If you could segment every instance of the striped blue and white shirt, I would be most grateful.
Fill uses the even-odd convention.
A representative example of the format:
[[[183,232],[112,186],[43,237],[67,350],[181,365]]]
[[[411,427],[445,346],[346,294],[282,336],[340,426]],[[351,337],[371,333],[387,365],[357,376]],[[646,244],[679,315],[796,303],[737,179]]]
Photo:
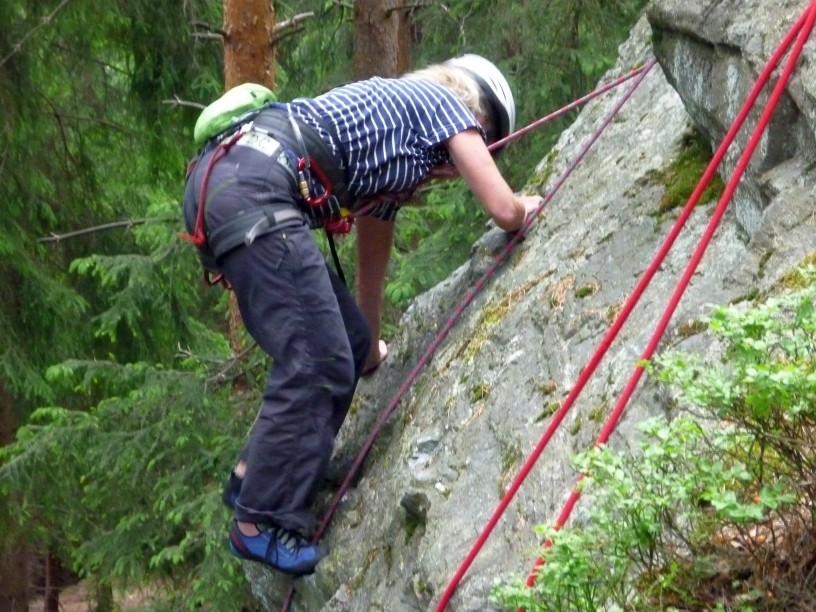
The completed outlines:
[[[323,140],[331,145],[334,154],[344,165],[350,192],[362,201],[381,194],[410,192],[430,173],[433,167],[451,161],[442,143],[459,133],[471,128],[481,129],[474,115],[453,91],[429,81],[409,79],[390,79],[375,77],[336,88],[313,99],[297,98],[288,105],[295,116],[317,130]],[[366,214],[390,220],[396,215],[397,206],[390,202],[370,208]]]

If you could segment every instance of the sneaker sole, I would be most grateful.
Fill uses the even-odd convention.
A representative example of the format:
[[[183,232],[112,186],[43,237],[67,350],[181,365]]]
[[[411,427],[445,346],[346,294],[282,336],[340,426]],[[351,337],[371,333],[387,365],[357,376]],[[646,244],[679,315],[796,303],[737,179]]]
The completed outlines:
[[[232,555],[240,559],[261,564],[269,568],[294,577],[299,577],[308,576],[314,574],[316,568],[306,571],[286,570],[270,564],[266,562],[266,560],[252,556],[245,556],[235,547],[231,539],[228,540],[229,550]],[[320,559],[321,561],[325,556]]]

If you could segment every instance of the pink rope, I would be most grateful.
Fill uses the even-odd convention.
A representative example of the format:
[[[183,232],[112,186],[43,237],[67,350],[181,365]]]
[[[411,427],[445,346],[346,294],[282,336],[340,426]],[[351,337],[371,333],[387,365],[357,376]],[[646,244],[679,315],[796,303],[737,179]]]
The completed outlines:
[[[611,81],[592,92],[549,114],[508,136],[503,139],[492,144],[488,148],[491,150],[502,147],[512,141],[517,139],[535,129],[580,107],[599,96],[638,76],[645,71],[647,71],[652,67],[647,63],[632,70],[628,73]]]
[[[613,80],[592,92],[545,116],[509,135],[503,139],[492,144],[487,148],[491,151],[519,138],[524,135],[584,105],[590,101],[619,86],[631,79],[636,77],[645,70],[647,66],[643,65],[626,74]],[[453,165],[446,165],[434,169],[429,177],[418,185],[413,192],[390,194],[382,194],[371,199],[354,214],[358,216],[364,215],[377,204],[388,201],[394,201],[401,202],[409,200],[417,189],[429,181],[454,178],[459,175]]]
[[[790,30],[765,67],[691,197],[681,216],[683,225],[713,176],[714,172],[742,126],[762,90],[769,81],[773,72],[797,35],[796,45],[751,137],[701,239],[676,287],[650,340],[640,359],[644,361],[652,357],[717,228],[770,120],[804,46],[810,35],[816,20],[816,0]],[[596,445],[606,444],[613,432],[644,371],[643,365],[637,365],[596,441]],[[566,523],[580,496],[579,488],[576,484],[554,525],[558,530]],[[544,562],[539,556],[527,580],[527,586],[534,586],[539,569]],[[663,258],[657,261],[650,268],[656,270]],[[680,218],[673,229],[679,230]],[[553,543],[548,540],[543,546],[548,547]],[[579,484],[585,475],[581,475],[578,480]],[[638,287],[645,284],[642,280]]]
[[[447,587],[439,603],[436,608],[437,612],[441,612],[446,606],[456,589],[459,583],[481,549],[512,499],[516,493],[543,449],[545,442],[538,451],[536,455],[526,462],[521,472],[513,481],[496,509]],[[595,142],[605,130],[647,75],[649,71],[657,61],[652,59],[646,65],[635,81],[613,108],[596,131],[592,135],[577,157],[568,168],[556,184],[557,190],[571,174]],[[539,212],[547,201],[539,208]]]

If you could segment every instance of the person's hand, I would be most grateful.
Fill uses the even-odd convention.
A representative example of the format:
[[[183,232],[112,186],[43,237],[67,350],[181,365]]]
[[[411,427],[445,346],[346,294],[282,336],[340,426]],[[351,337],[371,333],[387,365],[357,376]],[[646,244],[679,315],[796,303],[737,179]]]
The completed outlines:
[[[367,376],[373,373],[386,358],[388,353],[387,345],[381,338],[378,343],[376,355],[371,355],[363,369],[361,376]]]
[[[512,236],[518,236],[528,221],[531,215],[537,214],[544,201],[541,196],[535,195],[514,194],[515,201],[517,209],[522,208],[524,214],[517,229],[507,232]],[[523,240],[523,235],[519,237]]]
[[[538,195],[518,195],[518,197],[525,209],[525,219],[532,214],[536,214],[541,206],[544,202],[544,199]]]

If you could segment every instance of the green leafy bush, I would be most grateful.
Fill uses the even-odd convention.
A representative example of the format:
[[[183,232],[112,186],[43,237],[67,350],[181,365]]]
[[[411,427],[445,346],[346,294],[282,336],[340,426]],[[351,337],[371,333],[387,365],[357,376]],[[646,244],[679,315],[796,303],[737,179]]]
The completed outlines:
[[[715,309],[708,328],[721,343],[721,356],[701,357],[674,351],[660,356],[648,368],[660,382],[676,391],[687,413],[671,421],[651,419],[642,425],[642,439],[635,453],[614,452],[605,446],[577,456],[575,469],[588,476],[581,481],[586,513],[578,522],[559,531],[539,525],[538,536],[553,544],[540,550],[544,562],[532,589],[519,579],[497,582],[492,597],[496,603],[528,610],[809,609],[816,601],[812,567],[816,557],[816,542],[813,537],[816,388],[816,271],[811,267],[799,271],[804,288],[774,297],[752,308],[732,306]]]

